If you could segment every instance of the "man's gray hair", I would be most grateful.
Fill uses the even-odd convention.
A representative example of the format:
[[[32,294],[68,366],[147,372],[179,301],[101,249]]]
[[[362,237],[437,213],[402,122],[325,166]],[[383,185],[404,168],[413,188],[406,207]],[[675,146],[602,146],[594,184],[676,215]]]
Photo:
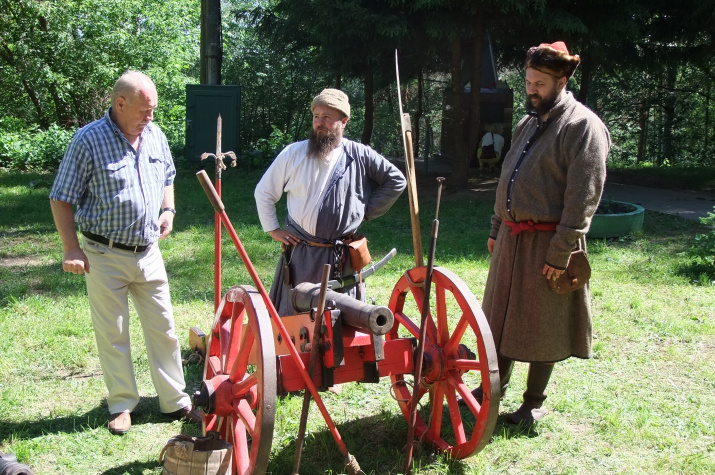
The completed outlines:
[[[112,90],[111,97],[111,103],[113,107],[119,97],[123,96],[127,99],[135,97],[143,85],[149,84],[154,88],[156,87],[150,77],[141,72],[133,70],[126,70],[117,80]]]

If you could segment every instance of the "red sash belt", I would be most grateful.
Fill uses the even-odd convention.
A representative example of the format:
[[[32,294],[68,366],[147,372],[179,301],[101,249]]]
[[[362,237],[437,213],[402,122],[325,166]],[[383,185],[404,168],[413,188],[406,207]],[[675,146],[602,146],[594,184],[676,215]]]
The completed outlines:
[[[511,235],[514,236],[519,234],[523,231],[528,231],[532,232],[537,231],[554,231],[559,223],[553,222],[540,223],[536,224],[530,220],[528,221],[516,222],[506,221],[503,222],[511,228]]]

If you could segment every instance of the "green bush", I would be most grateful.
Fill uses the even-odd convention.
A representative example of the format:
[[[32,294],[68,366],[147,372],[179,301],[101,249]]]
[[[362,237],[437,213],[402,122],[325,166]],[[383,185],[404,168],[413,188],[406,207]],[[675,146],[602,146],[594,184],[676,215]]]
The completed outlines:
[[[43,171],[55,169],[59,164],[70,141],[77,129],[63,129],[54,124],[47,130],[40,130],[38,126],[27,126],[19,120],[12,118],[1,118],[0,123],[0,167],[17,170],[24,170]]]
[[[690,249],[690,254],[693,260],[688,267],[688,272],[693,283],[706,287],[715,285],[715,214],[709,212],[707,217],[700,218],[701,223],[709,228],[708,232],[697,234],[694,239],[694,242]]]
[[[285,146],[293,142],[293,138],[288,134],[280,130],[277,126],[273,125],[272,128],[273,130],[268,138],[262,138],[257,141],[257,150],[254,152],[250,152],[244,156],[250,158],[251,162],[251,166],[256,166],[260,167],[269,165]]]

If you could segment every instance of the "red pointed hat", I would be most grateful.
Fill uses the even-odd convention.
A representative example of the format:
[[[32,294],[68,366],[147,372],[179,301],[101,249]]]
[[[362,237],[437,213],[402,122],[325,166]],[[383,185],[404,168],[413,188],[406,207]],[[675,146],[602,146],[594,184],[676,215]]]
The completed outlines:
[[[537,47],[533,47],[528,50],[525,67],[535,69],[558,78],[563,77],[571,78],[580,63],[580,59],[579,55],[571,55],[568,50],[566,44],[562,41],[558,41],[553,43],[542,43]]]
[[[546,43],[542,43],[538,46],[541,47],[549,47],[555,50],[565,52],[563,53],[569,54],[569,52],[566,45],[563,41],[558,41],[550,44]]]

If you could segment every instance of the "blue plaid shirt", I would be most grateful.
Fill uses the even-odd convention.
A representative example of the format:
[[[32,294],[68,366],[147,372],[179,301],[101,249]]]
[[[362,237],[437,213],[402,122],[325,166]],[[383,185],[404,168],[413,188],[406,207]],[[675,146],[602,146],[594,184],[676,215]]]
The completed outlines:
[[[157,223],[165,187],[173,183],[176,172],[166,137],[156,124],[149,123],[143,131],[138,153],[110,118],[109,109],[104,117],[85,126],[76,133],[66,151],[50,194],[51,199],[77,205],[75,220],[81,230],[106,237],[119,243],[130,245],[144,245],[158,241],[160,231]]]

